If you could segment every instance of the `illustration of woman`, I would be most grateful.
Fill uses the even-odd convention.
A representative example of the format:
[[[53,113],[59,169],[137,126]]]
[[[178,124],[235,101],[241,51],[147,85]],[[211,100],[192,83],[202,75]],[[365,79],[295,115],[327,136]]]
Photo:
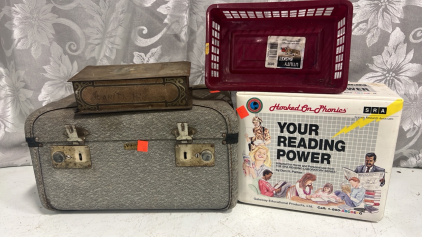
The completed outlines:
[[[312,185],[315,180],[316,182],[316,175],[315,175],[311,173],[307,173],[303,175],[302,178],[297,181],[296,186],[296,195],[303,199],[310,199],[312,198],[311,194],[313,187]]]
[[[251,160],[252,161],[250,165],[246,161],[243,163],[243,167],[246,176],[252,176],[252,178],[262,177],[265,170],[270,170],[271,164],[270,153],[268,148],[264,145],[260,145],[255,147],[255,149],[250,152],[249,156]]]

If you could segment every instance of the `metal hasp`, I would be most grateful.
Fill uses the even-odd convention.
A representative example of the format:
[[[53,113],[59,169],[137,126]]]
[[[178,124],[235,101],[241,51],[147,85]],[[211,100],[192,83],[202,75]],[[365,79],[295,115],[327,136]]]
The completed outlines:
[[[197,144],[193,143],[193,136],[196,132],[195,128],[190,128],[187,123],[177,123],[177,130],[174,130],[173,133],[176,137],[175,154],[175,161],[177,167],[211,167],[215,165],[215,148],[214,144],[209,143],[203,144]]]
[[[78,169],[91,168],[92,166],[89,146],[50,146],[50,150],[52,162],[54,168],[69,169],[77,168]]]
[[[180,143],[192,143],[193,141],[193,135],[197,132],[196,129],[192,128],[188,126],[188,123],[177,123],[177,129],[175,129],[171,132],[176,136],[176,140]]]
[[[74,125],[64,125],[65,127],[66,133],[64,134],[68,137],[67,141],[72,143],[74,145],[84,145],[86,136],[89,135],[89,132],[82,128],[78,127],[77,127]]]

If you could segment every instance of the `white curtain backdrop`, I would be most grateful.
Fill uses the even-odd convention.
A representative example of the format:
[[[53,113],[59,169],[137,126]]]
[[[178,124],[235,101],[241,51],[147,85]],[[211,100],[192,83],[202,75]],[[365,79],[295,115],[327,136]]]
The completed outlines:
[[[237,1],[195,0],[7,0],[0,3],[0,167],[27,165],[31,164],[23,129],[24,122],[29,113],[46,104],[72,94],[72,85],[66,81],[87,65],[133,64],[188,60],[192,62],[190,85],[204,83],[205,36],[205,11],[210,4]],[[422,167],[422,73],[422,0],[353,0],[354,10],[351,60],[349,81],[383,82],[403,97],[405,102],[395,157],[394,166],[411,167]],[[259,2],[244,0],[240,2]]]

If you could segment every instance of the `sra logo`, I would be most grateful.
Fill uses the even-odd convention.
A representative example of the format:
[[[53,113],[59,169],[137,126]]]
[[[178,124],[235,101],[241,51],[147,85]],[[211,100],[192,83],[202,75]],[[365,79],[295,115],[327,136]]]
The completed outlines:
[[[247,105],[247,109],[252,113],[259,113],[262,109],[263,105],[261,100],[257,98],[252,98],[248,100]]]
[[[387,107],[364,107],[363,113],[370,114],[387,114]]]

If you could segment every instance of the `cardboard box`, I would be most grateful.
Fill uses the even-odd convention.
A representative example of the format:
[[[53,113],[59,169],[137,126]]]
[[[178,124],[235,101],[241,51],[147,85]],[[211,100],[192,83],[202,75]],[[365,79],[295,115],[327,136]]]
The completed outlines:
[[[350,83],[344,93],[335,95],[244,92],[237,92],[237,111],[240,117],[239,146],[239,201],[247,203],[326,214],[372,221],[378,221],[383,217],[403,103],[403,99],[383,84],[366,84]]]

